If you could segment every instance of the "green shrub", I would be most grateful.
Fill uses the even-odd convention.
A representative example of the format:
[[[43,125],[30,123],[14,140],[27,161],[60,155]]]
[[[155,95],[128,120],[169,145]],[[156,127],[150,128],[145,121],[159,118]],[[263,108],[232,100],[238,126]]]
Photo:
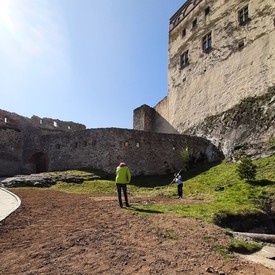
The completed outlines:
[[[254,181],[256,176],[256,170],[257,166],[254,164],[253,163],[251,159],[247,157],[245,157],[241,159],[239,165],[238,163],[237,170],[236,168],[239,178],[249,182],[250,181]]]

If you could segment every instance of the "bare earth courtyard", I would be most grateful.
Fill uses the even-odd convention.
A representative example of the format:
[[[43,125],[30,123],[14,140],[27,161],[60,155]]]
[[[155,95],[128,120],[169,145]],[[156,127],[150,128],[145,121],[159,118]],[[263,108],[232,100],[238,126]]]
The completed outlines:
[[[229,257],[223,256],[220,248],[226,246],[229,240],[222,230],[216,226],[204,223],[199,220],[155,213],[148,215],[140,215],[126,208],[120,209],[117,204],[117,199],[115,195],[111,197],[69,194],[52,191],[15,189],[12,191],[22,199],[22,205],[0,225],[0,256],[1,260],[0,275],[23,274],[33,275],[40,274],[72,274],[76,275],[85,274],[170,274],[192,274],[196,275],[211,274],[227,275],[231,274],[264,275],[275,274],[275,271],[260,265],[245,261],[238,257],[233,255]],[[154,198],[141,198],[129,197],[133,208],[141,202],[155,203],[174,199],[160,197]]]

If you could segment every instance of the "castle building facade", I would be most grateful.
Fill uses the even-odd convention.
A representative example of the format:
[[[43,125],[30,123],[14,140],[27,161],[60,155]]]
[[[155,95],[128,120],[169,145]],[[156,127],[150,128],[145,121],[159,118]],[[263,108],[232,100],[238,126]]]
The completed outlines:
[[[168,95],[153,108],[144,105],[134,110],[134,129],[173,133],[182,133],[201,122],[207,117],[220,114],[238,104],[245,98],[264,95],[270,87],[275,87],[275,0],[270,0],[187,0],[179,10],[171,17],[169,27],[169,45],[168,54],[169,58],[168,71]]]

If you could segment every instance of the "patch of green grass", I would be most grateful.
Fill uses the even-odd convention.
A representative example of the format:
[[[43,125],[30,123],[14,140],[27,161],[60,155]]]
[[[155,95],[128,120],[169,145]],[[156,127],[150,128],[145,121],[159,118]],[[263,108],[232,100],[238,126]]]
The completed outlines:
[[[219,245],[217,245],[213,247],[213,251],[214,251],[218,254],[222,256],[224,259],[228,259],[231,256],[230,253],[227,248]]]
[[[58,182],[57,184],[51,187],[51,189],[70,193],[85,194],[99,194],[97,193],[104,194],[110,194],[115,192],[116,191],[116,187],[114,182],[113,181],[103,180],[96,180],[92,181],[85,181],[81,184],[69,183]]]
[[[141,213],[172,213],[183,216],[198,218],[212,223],[216,218],[220,218],[225,214],[236,215],[246,213],[257,213],[267,211],[270,204],[274,199],[275,189],[275,156],[267,158],[253,161],[257,166],[256,180],[251,183],[240,180],[236,171],[237,163],[224,163],[214,166],[204,164],[182,174],[184,181],[184,186],[183,190],[184,196],[184,200],[190,201],[190,203],[180,203],[175,198],[175,203],[167,205],[163,204],[158,204],[138,205],[132,210]],[[172,175],[165,176],[146,176],[134,177],[132,181],[128,186],[129,193],[133,195],[144,195],[153,196],[162,195],[174,198],[177,196],[177,188],[176,184],[170,184],[172,180]],[[77,175],[82,175],[88,179],[81,184],[77,184],[59,183],[51,188],[66,192],[96,194],[98,193],[113,194],[117,191],[113,180],[90,180],[91,177],[96,178],[97,174],[95,173],[79,171],[69,171]]]
[[[236,239],[232,239],[231,242],[229,249],[229,251],[236,252],[242,254],[251,254],[256,252],[262,249],[263,246],[261,244],[254,242],[247,242],[240,240]]]

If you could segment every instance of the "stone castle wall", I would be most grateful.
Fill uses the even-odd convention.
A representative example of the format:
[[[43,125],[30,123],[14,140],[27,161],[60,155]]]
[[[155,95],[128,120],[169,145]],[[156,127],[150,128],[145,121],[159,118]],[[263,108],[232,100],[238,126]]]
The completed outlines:
[[[114,128],[92,129],[74,130],[65,128],[66,130],[41,129],[41,126],[36,127],[32,120],[13,113],[2,111],[2,124],[0,127],[0,176],[11,176],[21,174],[28,174],[49,171],[59,171],[71,169],[100,169],[113,174],[115,168],[121,161],[125,161],[131,168],[133,175],[142,175],[165,174],[182,168],[182,160],[180,154],[183,148],[189,148],[190,155],[192,162],[211,162],[220,160],[222,155],[215,146],[205,139],[174,134],[162,134],[144,131]]]
[[[258,97],[260,103],[262,96],[275,86],[275,0],[233,0],[229,1],[223,0],[187,0],[183,5],[170,19],[169,34],[168,95],[153,108],[155,111],[154,120],[150,120],[151,131],[166,133],[184,133],[203,137],[211,141],[221,149],[226,156],[233,155],[236,144],[248,144],[251,140],[248,135],[244,135],[242,129],[246,129],[250,133],[249,128],[259,131],[253,134],[253,144],[259,156],[259,148],[262,148],[262,154],[269,150],[266,146],[262,147],[262,141],[268,139],[266,132],[266,125],[262,125],[262,115],[253,119],[254,126],[248,115],[249,111],[242,109],[243,113],[237,115],[245,117],[244,119],[227,118],[227,125],[231,126],[224,132],[224,125],[214,125],[212,121],[213,117],[225,117],[244,100],[251,97]],[[214,121],[222,123],[223,119]],[[262,109],[266,110],[266,106],[262,105]]]
[[[39,162],[46,154],[41,153],[41,135],[48,133],[55,134],[65,132],[72,132],[76,130],[82,130],[86,129],[85,125],[72,122],[67,122],[46,118],[41,118],[34,116],[31,118],[24,117],[4,110],[0,110],[0,176],[6,176],[27,173],[30,171],[41,171],[45,169],[44,159],[42,167],[37,167]]]
[[[275,4],[274,0],[265,0],[261,1],[253,0],[233,0],[229,1],[219,0],[203,1],[187,1],[186,5],[171,19],[169,39],[169,63],[168,120],[171,125],[180,132],[200,122],[208,116],[217,114],[231,108],[245,98],[251,96],[264,94],[268,88],[275,85],[275,24],[274,20]],[[211,32],[211,50],[204,52],[202,46],[202,39]],[[242,25],[239,21],[239,11],[248,6],[248,20]],[[188,62],[182,67],[181,56],[188,50]]]
[[[86,126],[82,124],[69,121],[62,121],[58,119],[46,118],[41,118],[37,116],[33,116],[30,118],[24,117],[19,115],[15,113],[9,112],[4,110],[0,110],[0,127],[6,128],[23,129],[27,127],[33,127],[38,128],[44,131],[57,132],[82,130],[86,129]]]
[[[143,131],[114,128],[105,128],[101,129],[90,129],[73,133],[43,136],[42,151],[48,153],[48,170],[62,170],[80,168],[91,168],[100,169],[113,174],[117,165],[122,161],[126,162],[131,169],[133,175],[138,175],[167,174],[167,168],[170,172],[182,168],[182,160],[180,154],[182,149],[188,147],[191,158],[195,161],[216,161],[220,159],[221,155],[211,143],[201,138],[192,137],[181,135],[165,134],[161,134]]]

